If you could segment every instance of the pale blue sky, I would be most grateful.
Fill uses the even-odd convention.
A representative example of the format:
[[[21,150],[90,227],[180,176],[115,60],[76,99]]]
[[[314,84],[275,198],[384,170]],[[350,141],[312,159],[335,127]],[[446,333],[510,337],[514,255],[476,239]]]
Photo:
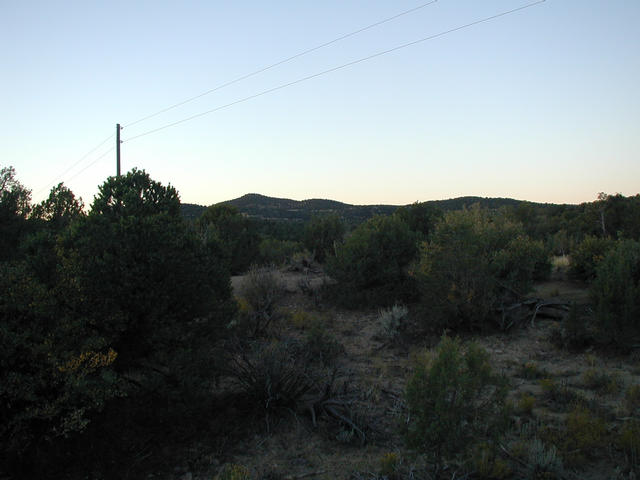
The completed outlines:
[[[339,65],[530,3],[526,0],[440,0],[434,4],[122,130],[122,169],[145,168],[153,178],[176,186],[184,202],[210,204],[252,192],[297,199],[330,198],[356,204],[388,203],[395,204],[468,195],[511,197],[535,201],[575,203],[594,200],[598,192],[636,194],[640,186],[640,0],[554,0],[349,67],[131,141],[126,140],[140,133]],[[423,0],[229,1],[0,1],[0,110],[1,165],[14,165],[20,181],[33,190],[36,202],[45,197],[53,184],[62,180],[89,205],[103,179],[115,173],[115,152],[88,166],[116,143],[114,138],[63,175],[88,151],[115,131],[116,122],[125,125],[156,111],[305,50],[427,2]]]

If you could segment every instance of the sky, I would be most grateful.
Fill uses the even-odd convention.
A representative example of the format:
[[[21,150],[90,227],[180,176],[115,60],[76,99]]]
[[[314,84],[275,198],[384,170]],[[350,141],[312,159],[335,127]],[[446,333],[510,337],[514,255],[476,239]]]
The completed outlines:
[[[598,192],[636,194],[640,189],[640,0],[548,0],[532,5],[536,0],[439,0],[425,6],[428,0],[134,1],[64,1],[0,0],[0,166],[15,166],[18,180],[32,191],[35,203],[45,199],[53,186],[62,181],[89,205],[106,177],[116,174],[115,141],[116,124],[121,123],[121,170],[145,169],[154,180],[177,187],[183,202],[208,205],[250,193],[294,199],[325,198],[356,204],[402,204],[470,195],[556,203],[578,203],[596,200]],[[144,120],[138,120],[301,53],[408,11],[402,15]],[[418,40],[433,38],[296,83],[291,83]],[[532,6],[470,26],[465,25],[528,5]],[[161,128],[208,111],[203,115],[166,128]]]

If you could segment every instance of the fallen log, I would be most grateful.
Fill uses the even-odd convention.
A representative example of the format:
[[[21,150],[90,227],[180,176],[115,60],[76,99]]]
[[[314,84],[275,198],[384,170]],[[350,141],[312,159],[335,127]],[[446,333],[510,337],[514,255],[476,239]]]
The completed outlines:
[[[529,298],[514,303],[502,305],[496,310],[501,316],[501,329],[507,331],[514,325],[519,324],[530,318],[531,326],[534,326],[537,316],[559,320],[563,318],[570,309],[570,305],[562,302],[548,301],[538,298]],[[522,313],[523,309],[525,313]]]

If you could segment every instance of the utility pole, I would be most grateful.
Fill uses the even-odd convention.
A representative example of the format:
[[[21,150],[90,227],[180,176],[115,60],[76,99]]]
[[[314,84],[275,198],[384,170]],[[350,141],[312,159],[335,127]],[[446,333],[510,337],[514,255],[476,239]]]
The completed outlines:
[[[121,144],[120,137],[120,132],[121,128],[119,122],[117,125],[116,140],[117,144],[116,147],[117,169],[117,177],[120,177],[121,173],[121,169],[120,144]]]

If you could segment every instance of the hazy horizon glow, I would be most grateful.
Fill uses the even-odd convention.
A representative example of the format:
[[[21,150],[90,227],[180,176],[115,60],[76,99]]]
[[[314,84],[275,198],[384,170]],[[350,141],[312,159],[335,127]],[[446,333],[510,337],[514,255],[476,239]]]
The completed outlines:
[[[640,28],[640,2],[621,1],[549,0],[533,7],[310,80],[128,142],[130,137],[324,70],[529,3],[525,0],[441,0],[417,11],[122,130],[122,169],[143,168],[156,180],[176,186],[184,202],[207,205],[253,193],[292,199],[326,198],[353,204],[401,204],[462,196],[505,197],[548,203],[578,203],[595,200],[598,192],[633,194],[640,192]],[[103,180],[115,172],[115,152],[95,160],[115,144],[115,138],[63,175],[86,152],[123,125],[280,60],[426,2],[422,0],[382,0],[246,2],[53,2],[27,0],[0,4],[0,49],[3,61],[0,128],[4,153],[0,166],[14,165],[19,181],[32,190],[35,203],[46,197],[51,187],[62,181],[89,205]]]

